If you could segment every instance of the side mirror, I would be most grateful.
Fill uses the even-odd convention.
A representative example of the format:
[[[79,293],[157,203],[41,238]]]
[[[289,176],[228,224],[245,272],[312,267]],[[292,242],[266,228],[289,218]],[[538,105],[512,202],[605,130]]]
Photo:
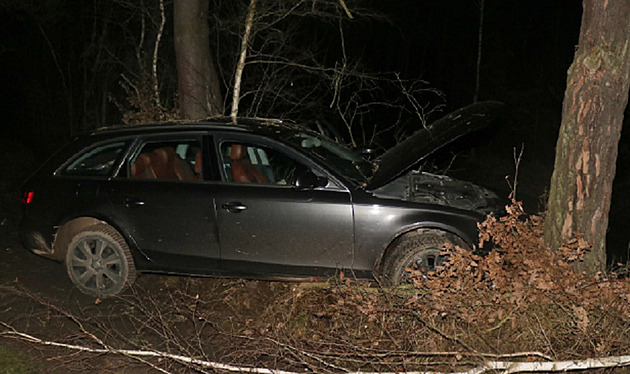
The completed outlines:
[[[297,178],[295,182],[295,187],[299,189],[309,189],[321,187],[325,187],[328,183],[328,179],[325,177],[320,177],[315,175],[312,171],[308,170],[301,173]]]

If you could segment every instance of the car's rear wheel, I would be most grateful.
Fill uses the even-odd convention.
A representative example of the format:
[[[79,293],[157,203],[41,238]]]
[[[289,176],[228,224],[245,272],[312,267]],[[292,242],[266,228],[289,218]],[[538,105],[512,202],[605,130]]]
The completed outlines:
[[[459,245],[467,248],[466,244],[458,238],[445,232],[434,230],[420,230],[415,232],[407,234],[397,240],[386,254],[380,269],[380,279],[383,284],[387,286],[394,286],[410,283],[410,274],[409,269],[425,272],[434,271],[446,261],[448,257],[441,254],[443,250],[445,243],[449,243],[454,246]]]
[[[68,247],[66,255],[66,268],[70,279],[75,286],[84,293],[99,297],[106,297],[118,294],[136,279],[136,269],[128,246],[122,236],[113,228],[106,224],[96,224],[83,229],[74,236]]]

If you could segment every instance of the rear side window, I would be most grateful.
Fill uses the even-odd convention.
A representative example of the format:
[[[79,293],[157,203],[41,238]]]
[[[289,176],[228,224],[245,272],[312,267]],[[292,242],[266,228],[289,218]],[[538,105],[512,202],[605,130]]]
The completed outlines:
[[[84,176],[105,176],[109,175],[116,161],[125,148],[126,144],[125,142],[117,142],[96,147],[89,150],[80,155],[65,168],[61,171],[61,175]]]
[[[202,166],[201,143],[196,139],[182,139],[180,140],[163,140],[146,142],[135,155],[130,158],[127,176],[136,179],[161,180],[198,181],[202,180]]]

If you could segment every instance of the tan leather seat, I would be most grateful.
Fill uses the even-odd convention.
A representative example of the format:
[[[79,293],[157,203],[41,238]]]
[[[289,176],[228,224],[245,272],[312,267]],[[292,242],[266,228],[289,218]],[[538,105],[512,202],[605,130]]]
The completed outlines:
[[[151,154],[144,153],[139,155],[130,169],[131,178],[149,178],[166,179],[189,180],[196,180],[201,179],[200,175],[195,175],[188,164],[178,156],[172,147],[165,147],[156,149]],[[200,152],[199,154],[199,170],[201,170]]]
[[[155,173],[149,168],[151,160],[148,154],[140,154],[136,159],[134,163],[130,169],[130,174],[132,178],[155,178]]]
[[[174,169],[173,165],[175,152],[171,147],[165,147],[156,149],[150,154],[151,159],[151,163],[150,167],[153,172],[158,179],[179,179]]]
[[[195,179],[202,179],[202,156],[201,151],[198,151],[195,156],[195,162],[194,167]]]
[[[268,184],[269,180],[257,169],[253,166],[247,157],[247,147],[239,144],[232,144],[230,152],[231,168],[234,182],[249,183]]]
[[[171,166],[175,174],[179,180],[191,180],[198,179],[193,173],[189,165],[175,152],[173,148],[167,147],[165,149],[168,154]]]

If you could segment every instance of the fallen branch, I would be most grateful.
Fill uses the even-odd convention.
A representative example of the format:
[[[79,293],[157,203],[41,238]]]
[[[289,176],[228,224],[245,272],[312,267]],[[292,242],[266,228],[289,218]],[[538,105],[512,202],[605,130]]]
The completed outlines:
[[[583,360],[578,360],[543,362],[486,361],[483,365],[461,372],[448,372],[426,371],[405,372],[407,374],[480,374],[489,371],[500,371],[507,374],[525,372],[554,372],[608,368],[630,366],[630,355],[598,358],[591,358]],[[102,354],[119,354],[128,356],[153,357],[173,360],[182,363],[196,365],[201,367],[234,372],[240,372],[264,374],[300,374],[295,372],[263,368],[237,366],[202,360],[186,356],[151,350],[139,350],[104,348],[92,348],[84,346],[44,340],[16,330],[1,320],[0,324],[9,330],[0,332],[0,336],[12,336],[33,343],[64,348],[79,351]],[[395,374],[383,372],[351,372],[347,374]]]
[[[299,374],[293,372],[262,368],[251,368],[213,362],[193,358],[186,356],[173,354],[165,352],[150,350],[117,349],[111,348],[94,348],[78,345],[45,340],[36,337],[32,335],[17,331],[4,322],[0,321],[0,325],[5,326],[9,331],[0,332],[0,336],[13,336],[28,342],[49,346],[59,347],[78,351],[102,354],[119,354],[129,356],[153,357],[173,360],[182,363],[197,365],[202,367],[233,372],[241,372],[265,374]]]

